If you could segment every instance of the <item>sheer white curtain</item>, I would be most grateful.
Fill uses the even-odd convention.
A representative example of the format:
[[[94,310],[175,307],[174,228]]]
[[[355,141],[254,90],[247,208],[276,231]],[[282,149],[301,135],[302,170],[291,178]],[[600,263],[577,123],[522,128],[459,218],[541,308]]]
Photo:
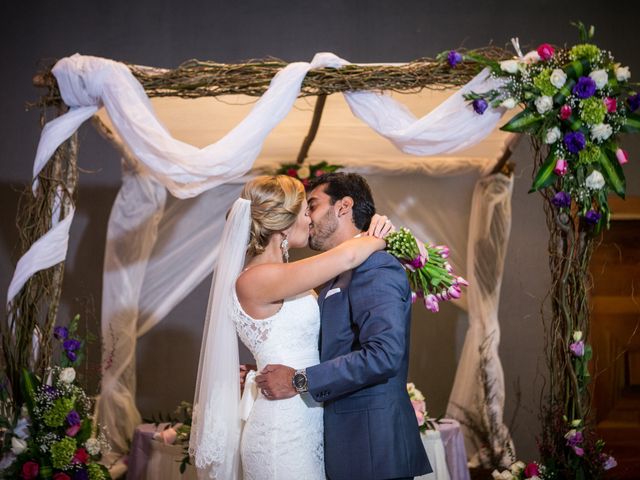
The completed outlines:
[[[61,60],[53,69],[64,101],[72,108],[68,113],[48,124],[43,131],[34,163],[34,175],[38,174],[56,148],[77,129],[80,124],[104,105],[122,142],[121,147],[134,169],[124,173],[123,184],[110,216],[105,261],[103,307],[104,371],[100,413],[116,448],[124,450],[139,416],[135,407],[135,339],[159,322],[167,312],[210,272],[215,261],[218,237],[226,210],[237,195],[240,187],[229,182],[239,181],[252,167],[267,135],[289,111],[298,95],[302,81],[310,68],[339,67],[349,63],[330,53],[316,54],[311,63],[298,62],[288,65],[275,76],[268,90],[253,108],[248,116],[219,141],[200,149],[173,138],[158,119],[142,88],[125,65],[105,59],[77,55]],[[455,151],[479,141],[494,129],[504,111],[490,109],[481,116],[475,114],[461,96],[465,90],[483,91],[496,85],[484,70],[464,88],[427,115],[417,119],[400,102],[382,94],[370,92],[346,92],[345,97],[355,115],[401,150],[416,155],[436,155]],[[69,225],[60,222],[43,238],[48,251],[57,252],[58,258],[65,259]],[[37,258],[30,249],[19,264],[13,279],[25,279],[31,273],[50,265]],[[192,204],[176,203],[175,208],[167,212],[165,188],[179,198],[194,197],[208,191]],[[445,234],[452,217],[448,217],[430,238],[450,244],[459,243]],[[452,261],[460,272],[465,263],[463,246],[453,246]],[[403,222],[420,233],[420,223],[406,213]],[[378,165],[383,172],[392,173],[396,165]],[[447,174],[455,174],[455,169],[444,169]]]

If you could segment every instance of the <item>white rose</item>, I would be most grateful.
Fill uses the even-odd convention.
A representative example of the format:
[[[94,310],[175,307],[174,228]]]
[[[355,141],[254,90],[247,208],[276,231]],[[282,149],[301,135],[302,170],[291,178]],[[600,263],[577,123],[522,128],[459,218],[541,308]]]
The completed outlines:
[[[602,174],[599,171],[595,170],[585,179],[585,185],[589,188],[594,190],[598,190],[602,188],[605,184],[605,180]]]
[[[539,62],[541,59],[539,54],[538,54],[536,50],[535,50],[528,52],[524,57],[524,63],[528,64],[535,63]]]
[[[591,136],[594,140],[603,141],[609,138],[612,134],[612,127],[607,124],[600,123],[595,125],[590,128]]]
[[[558,127],[554,127],[551,129],[547,130],[545,137],[545,143],[548,144],[552,144],[558,141],[561,137],[561,132],[559,128]]]
[[[307,165],[303,165],[298,171],[298,177],[302,179],[305,179],[309,177],[310,175],[310,170],[308,166]]]
[[[608,73],[604,70],[601,69],[590,72],[589,76],[595,83],[597,89],[602,89],[608,82]]]
[[[525,463],[521,461],[517,461],[510,466],[510,470],[512,474],[516,475],[523,471],[526,467]]]
[[[24,440],[20,439],[16,437],[12,437],[11,442],[11,446],[12,444],[11,450],[15,455],[19,455],[27,449],[27,442]]]
[[[513,73],[511,74],[517,73],[518,69],[518,62],[515,60],[506,60],[500,62],[500,69],[508,73]]]
[[[623,81],[627,81],[630,77],[631,76],[630,71],[628,67],[617,67],[615,71],[615,75],[617,80],[622,82]]]
[[[550,78],[550,81],[553,86],[559,89],[565,85],[567,79],[567,75],[565,73],[562,69],[557,68],[552,71]]]
[[[501,106],[505,108],[510,109],[514,108],[516,105],[516,101],[515,99],[510,97],[502,101]]]
[[[88,453],[93,456],[98,455],[100,452],[100,445],[99,441],[95,438],[89,438],[85,443],[85,447]]]
[[[73,382],[75,378],[76,374],[75,370],[71,367],[67,367],[62,370],[59,375],[59,380],[65,383],[69,384]]]
[[[543,114],[551,110],[553,106],[553,101],[551,97],[547,96],[539,96],[535,101],[535,103],[538,113]]]

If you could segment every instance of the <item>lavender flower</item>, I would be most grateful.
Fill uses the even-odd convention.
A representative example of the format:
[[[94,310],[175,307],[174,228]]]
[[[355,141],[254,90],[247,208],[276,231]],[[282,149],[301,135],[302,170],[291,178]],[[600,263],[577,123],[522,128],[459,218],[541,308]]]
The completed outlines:
[[[635,95],[628,97],[627,102],[629,106],[630,111],[633,112],[639,108],[640,108],[640,93],[636,93]]]
[[[559,208],[565,208],[570,207],[571,203],[571,197],[569,193],[561,191],[554,195],[551,201],[553,205]]]
[[[439,310],[439,305],[438,298],[432,294],[428,294],[424,299],[424,303],[426,308],[432,312],[436,314]]]
[[[65,352],[67,357],[71,362],[75,362],[77,358],[77,354],[75,352],[71,351],[67,351]]]
[[[600,213],[594,210],[589,210],[584,217],[585,220],[587,224],[594,225],[598,223],[601,217]]]
[[[54,329],[54,337],[59,340],[66,340],[68,337],[68,330],[66,327],[62,326],[56,326]]]
[[[576,132],[571,132],[567,133],[564,137],[564,143],[568,151],[574,154],[578,153],[585,148],[586,141],[583,133],[578,131]]]
[[[606,471],[611,469],[617,466],[617,462],[613,456],[606,456],[606,459],[603,464],[603,469]]]
[[[584,343],[581,339],[580,341],[570,344],[570,350],[573,354],[573,355],[577,357],[581,357],[584,356],[585,346],[584,347]]]
[[[64,341],[63,346],[66,351],[70,351],[73,352],[79,349],[81,344],[79,340],[73,339],[68,339]]]
[[[66,418],[67,424],[71,426],[79,424],[81,420],[80,416],[77,411],[73,410],[72,410],[67,414]]]
[[[488,107],[488,104],[486,100],[482,98],[478,98],[473,101],[473,108],[476,113],[482,115]]]
[[[585,76],[581,76],[576,84],[573,88],[572,93],[581,99],[585,99],[593,96],[596,90],[596,84],[592,78]]]
[[[582,432],[574,429],[571,430],[565,434],[565,438],[567,441],[567,446],[571,447],[575,447],[583,442],[583,436]]]
[[[454,68],[457,64],[461,63],[463,59],[462,55],[454,50],[452,50],[448,53],[447,58],[450,68]]]

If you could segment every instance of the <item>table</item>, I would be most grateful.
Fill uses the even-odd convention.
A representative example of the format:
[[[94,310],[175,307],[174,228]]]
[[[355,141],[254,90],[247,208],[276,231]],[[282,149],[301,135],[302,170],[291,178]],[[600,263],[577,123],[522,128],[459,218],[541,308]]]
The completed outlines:
[[[433,469],[433,473],[416,478],[423,480],[470,480],[469,470],[467,464],[467,457],[464,442],[464,437],[460,428],[460,424],[456,420],[450,419],[441,419],[440,423],[436,424],[437,431],[429,430],[422,434],[423,443]]]

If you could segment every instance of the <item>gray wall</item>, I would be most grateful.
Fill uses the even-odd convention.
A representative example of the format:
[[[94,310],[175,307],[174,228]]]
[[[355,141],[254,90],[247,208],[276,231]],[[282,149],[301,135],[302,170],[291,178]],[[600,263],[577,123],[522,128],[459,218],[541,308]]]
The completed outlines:
[[[597,42],[630,66],[636,80],[640,77],[640,56],[637,50],[636,2],[621,0],[616,2],[564,1],[492,1],[454,0],[282,2],[266,1],[221,2],[205,1],[178,2],[151,0],[105,2],[68,0],[63,2],[9,2],[4,5],[0,31],[1,88],[0,197],[3,207],[0,211],[0,291],[4,297],[17,258],[15,216],[19,191],[28,182],[39,133],[37,111],[25,111],[24,105],[38,95],[30,81],[42,59],[55,59],[78,52],[146,65],[173,67],[192,57],[227,62],[270,56],[291,60],[309,60],[316,51],[331,51],[354,62],[407,61],[459,46],[507,45],[510,36],[519,36],[522,44],[534,46],[544,41],[559,44],[576,41],[577,35],[568,22],[578,19],[597,25]],[[547,286],[546,231],[540,198],[527,194],[531,179],[531,158],[526,140],[522,142],[512,159],[517,163],[513,210],[513,226],[500,307],[502,334],[500,351],[503,361],[507,391],[506,418],[510,418],[515,408],[516,390],[522,390],[521,408],[513,431],[520,457],[530,458],[535,455],[536,413],[544,368],[541,355],[543,340],[538,308]],[[63,315],[82,312],[88,328],[97,333],[101,290],[101,275],[106,221],[119,184],[119,164],[115,152],[88,126],[81,128],[79,207],[72,230],[63,295]],[[144,415],[172,410],[181,399],[192,399],[208,284],[207,280],[160,325],[140,340],[138,354],[138,401]],[[411,376],[426,395],[431,414],[443,413],[452,382],[467,320],[451,306],[435,317],[418,314],[413,326]],[[640,141],[624,139],[632,161],[626,168],[630,194],[640,194]],[[98,350],[94,346],[88,373],[93,385],[97,384]]]

